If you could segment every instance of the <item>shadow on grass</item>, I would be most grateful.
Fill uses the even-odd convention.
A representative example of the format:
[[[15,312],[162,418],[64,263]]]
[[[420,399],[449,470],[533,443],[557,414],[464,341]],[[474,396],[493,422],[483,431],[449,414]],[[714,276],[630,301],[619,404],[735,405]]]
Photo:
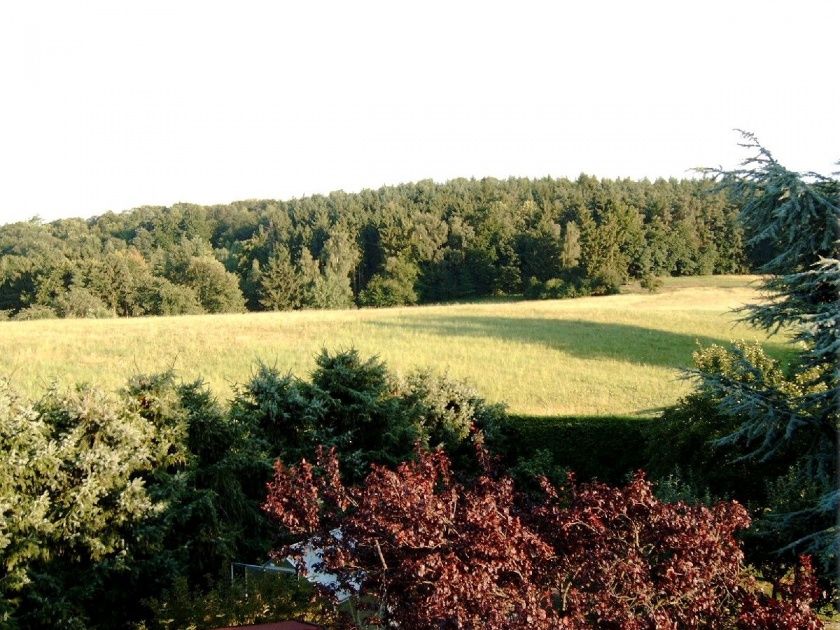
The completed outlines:
[[[599,323],[580,320],[556,320],[483,316],[461,316],[427,315],[422,320],[402,321],[370,321],[371,326],[415,331],[455,339],[486,338],[536,345],[584,359],[610,359],[663,367],[682,368],[691,366],[693,350],[716,343],[727,347],[731,338],[684,334],[623,324]],[[773,357],[785,362],[793,356],[793,349],[782,343],[770,340],[762,343]]]

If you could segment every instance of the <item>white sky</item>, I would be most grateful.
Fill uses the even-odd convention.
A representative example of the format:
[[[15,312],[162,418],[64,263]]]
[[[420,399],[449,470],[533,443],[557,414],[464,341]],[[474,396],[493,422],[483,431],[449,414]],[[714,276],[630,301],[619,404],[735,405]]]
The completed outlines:
[[[32,217],[86,216],[148,204],[220,203],[249,198],[286,198],[341,189],[348,191],[427,178],[531,176],[684,177],[692,166],[735,166],[745,155],[736,145],[735,127],[750,129],[789,168],[830,173],[840,157],[840,1],[583,2],[309,2],[182,1],[32,2],[5,2],[0,9],[0,223]]]

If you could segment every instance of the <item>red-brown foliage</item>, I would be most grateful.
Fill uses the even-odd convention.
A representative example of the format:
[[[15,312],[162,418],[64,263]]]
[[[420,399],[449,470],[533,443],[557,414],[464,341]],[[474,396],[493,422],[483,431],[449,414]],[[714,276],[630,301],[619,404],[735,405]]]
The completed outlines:
[[[738,621],[738,628],[742,630],[817,630],[824,625],[814,616],[811,605],[814,601],[823,598],[826,594],[820,590],[813,569],[811,556],[801,556],[799,568],[790,582],[781,584],[781,599],[771,598],[759,593],[749,593],[744,599]]]
[[[734,536],[737,530],[748,526],[750,521],[746,510],[736,502],[719,504],[713,508],[662,503],[653,494],[650,484],[639,473],[627,487],[615,488],[600,484],[578,485],[571,479],[564,497],[548,484],[544,484],[547,502],[533,510],[529,523],[556,552],[557,586],[562,594],[561,609],[568,618],[585,621],[589,626],[625,628],[690,628],[713,625],[732,617],[742,590],[743,554]]]
[[[585,628],[648,629],[741,627],[745,629],[820,627],[809,605],[814,595],[813,577],[808,561],[781,601],[759,596],[743,569],[743,555],[734,533],[750,524],[746,511],[738,503],[722,503],[711,508],[659,502],[641,473],[625,488],[570,482],[560,490],[543,481],[545,501],[537,506],[518,500],[510,480],[485,474],[466,486],[455,481],[444,453],[423,453],[393,470],[376,466],[360,488],[345,488],[340,481],[335,452],[319,453],[318,474],[307,461],[289,469],[278,463],[264,509],[291,533],[304,534],[310,544],[324,549],[324,568],[338,575],[340,589],[350,589],[378,603],[377,619],[404,628]],[[286,547],[277,554],[288,555],[295,549]]]

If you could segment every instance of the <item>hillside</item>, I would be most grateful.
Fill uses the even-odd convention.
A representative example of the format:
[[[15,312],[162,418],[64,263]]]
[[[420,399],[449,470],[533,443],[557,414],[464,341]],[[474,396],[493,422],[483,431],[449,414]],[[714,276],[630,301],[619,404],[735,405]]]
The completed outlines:
[[[748,275],[669,279],[657,295],[626,286],[622,295],[543,301],[495,301],[437,306],[94,320],[88,319],[5,322],[0,325],[0,373],[9,374],[21,388],[35,394],[54,378],[66,384],[85,381],[110,389],[122,386],[128,374],[174,368],[183,378],[205,378],[220,398],[228,398],[232,385],[246,381],[258,360],[305,376],[313,366],[315,353],[323,347],[333,350],[354,346],[364,355],[378,354],[397,372],[428,367],[472,382],[484,398],[507,403],[511,412],[534,415],[650,415],[688,391],[689,384],[679,379],[679,368],[689,366],[696,344],[724,343],[734,338],[765,339],[764,334],[739,324],[732,309],[758,298]],[[786,356],[784,338],[774,337],[766,345],[777,358]]]

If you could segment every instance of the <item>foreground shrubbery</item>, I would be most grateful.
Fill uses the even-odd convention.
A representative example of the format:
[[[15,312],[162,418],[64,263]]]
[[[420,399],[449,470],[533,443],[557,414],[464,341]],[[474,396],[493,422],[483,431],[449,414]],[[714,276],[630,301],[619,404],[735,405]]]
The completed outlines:
[[[464,583],[483,588],[497,580],[501,590],[524,598],[515,614],[546,613],[544,619],[586,620],[613,585],[555,581],[573,570],[559,558],[583,567],[569,545],[595,549],[599,540],[573,537],[599,533],[613,542],[591,571],[609,576],[622,562],[627,572],[660,575],[636,561],[656,564],[677,551],[677,530],[660,529],[675,518],[686,536],[713,530],[716,541],[747,524],[741,507],[718,513],[733,521],[727,526],[705,507],[669,506],[652,497],[649,484],[638,478],[624,489],[564,482],[568,468],[580,468],[585,478],[600,477],[619,484],[629,470],[643,464],[650,424],[639,421],[509,419],[465,385],[425,372],[396,379],[381,362],[350,352],[320,354],[311,379],[302,380],[261,365],[224,409],[200,383],[178,383],[171,373],[134,377],[120,394],[108,397],[86,386],[68,392],[55,388],[34,405],[17,397],[7,382],[0,387],[0,472],[0,611],[4,625],[29,629],[56,622],[68,627],[109,628],[145,619],[148,627],[203,627],[271,618],[271,613],[325,619],[336,613],[322,603],[311,604],[307,592],[276,594],[272,583],[260,594],[277,604],[259,612],[228,577],[229,561],[263,562],[271,548],[285,543],[261,509],[275,459],[312,461],[323,443],[341,458],[331,461],[331,480],[344,479],[353,488],[335,484],[332,500],[343,509],[332,517],[371,518],[388,509],[392,551],[402,558],[400,545],[414,536],[417,554],[444,543],[469,557],[485,543],[501,545],[496,551],[478,554],[490,572],[483,578],[479,565],[462,564]],[[698,481],[714,479],[714,455],[701,449],[709,435],[686,430],[698,417],[720,422],[712,407],[701,407],[683,424],[659,424],[656,435],[696,458],[686,460]],[[756,619],[787,612],[789,604],[772,604],[782,612],[769,612],[760,595],[741,585],[758,600],[739,599],[726,614],[755,609]],[[790,565],[763,554],[761,568],[783,593],[782,576]],[[395,497],[414,498],[434,512],[432,521],[407,514]],[[317,471],[310,485],[296,482],[294,491],[280,493],[290,514],[308,505],[287,503],[318,482]],[[420,597],[430,579],[404,574],[406,597]],[[637,549],[626,540],[636,513],[644,525],[646,543]],[[514,536],[528,551],[506,554],[503,534]],[[521,562],[527,562],[534,591],[520,591]],[[665,605],[657,599],[636,602],[633,614]],[[364,483],[392,484],[396,495],[365,489]],[[730,547],[729,560],[737,559],[738,585],[744,577],[737,548]],[[716,494],[725,497],[729,473],[722,471]],[[495,474],[489,468],[512,472],[516,485]],[[673,471],[664,460],[658,474],[667,481]],[[358,511],[362,494],[378,505]],[[691,496],[682,480],[673,496]],[[382,530],[368,531],[383,545]],[[448,599],[426,609],[442,611]],[[580,531],[571,526],[576,518],[585,524]],[[553,480],[553,487],[539,481],[543,475]],[[703,558],[689,560],[701,571]],[[388,597],[399,596],[389,581]],[[443,571],[443,563],[422,569]],[[358,505],[345,513],[347,499]],[[796,605],[809,616],[807,604]],[[556,603],[563,592],[568,602]],[[433,529],[410,533],[421,526]]]
[[[195,581],[208,574],[215,576],[226,561],[260,542],[258,500],[247,495],[249,479],[258,487],[263,483],[266,465],[250,455],[250,436],[229,421],[200,384],[178,385],[169,373],[157,376],[134,378],[120,396],[107,396],[86,386],[67,392],[55,388],[34,405],[17,398],[6,382],[0,388],[0,495],[0,550],[2,618],[7,625],[33,628],[55,623],[64,627],[114,627],[147,614],[142,599],[159,593],[180,575]],[[248,529],[257,541],[243,535]]]
[[[817,593],[808,558],[782,600],[765,597],[747,574],[735,532],[750,525],[747,511],[737,503],[719,503],[711,508],[659,502],[641,474],[624,488],[570,482],[558,488],[543,479],[543,499],[537,503],[517,496],[510,478],[495,475],[488,467],[472,480],[459,483],[444,452],[419,451],[416,460],[391,469],[376,465],[360,487],[343,485],[335,450],[320,451],[316,467],[305,461],[289,469],[278,461],[264,509],[288,531],[323,549],[324,568],[337,576],[336,586],[324,590],[327,597],[341,591],[354,593],[368,614],[355,622],[383,627],[426,628],[613,628],[820,628],[811,605]],[[299,547],[286,545],[277,556],[294,555]]]
[[[148,601],[149,606],[155,613],[155,619],[147,624],[140,624],[139,630],[154,628],[162,630],[195,630],[201,628],[211,629],[226,626],[267,623],[282,619],[295,619],[317,621],[323,624],[330,624],[337,618],[329,604],[319,602],[312,586],[306,581],[294,575],[252,572],[247,581],[241,579],[234,581],[220,579],[210,587],[205,586],[191,587],[185,578],[176,579],[174,585],[163,597]]]
[[[178,383],[171,373],[134,377],[120,394],[110,397],[88,386],[69,391],[53,388],[36,404],[20,399],[7,382],[0,383],[0,614],[3,626],[33,628],[54,622],[65,627],[111,628],[155,615],[164,627],[178,607],[183,592],[207,593],[208,601],[233,601],[237,592],[218,591],[231,561],[263,562],[275,536],[260,508],[275,457],[312,457],[319,442],[333,445],[347,458],[346,475],[361,480],[372,463],[395,465],[412,454],[415,443],[444,447],[467,468],[476,464],[468,443],[473,425],[491,426],[503,414],[499,408],[487,404],[465,385],[422,371],[400,381],[375,359],[361,360],[355,351],[320,356],[310,382],[260,366],[249,383],[240,387],[228,410],[220,406],[201,383]],[[247,607],[231,605],[230,623],[247,618]]]

